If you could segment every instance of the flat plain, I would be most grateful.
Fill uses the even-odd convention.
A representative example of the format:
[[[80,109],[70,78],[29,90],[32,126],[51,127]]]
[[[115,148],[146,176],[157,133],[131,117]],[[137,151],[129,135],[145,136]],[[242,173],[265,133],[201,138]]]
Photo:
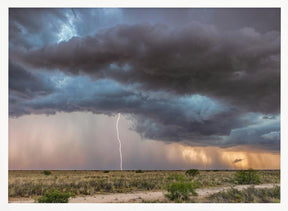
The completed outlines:
[[[8,186],[9,202],[35,202],[47,191],[58,190],[72,195],[68,202],[82,203],[97,202],[136,202],[140,203],[159,202],[235,202],[280,202],[280,170],[256,170],[261,180],[261,184],[255,185],[239,185],[235,179],[237,171],[225,170],[203,170],[197,175],[192,177],[188,177],[184,170],[178,171],[124,171],[64,170],[51,170],[49,175],[45,175],[43,171],[37,170],[9,170],[9,184]],[[169,200],[165,195],[167,192],[167,186],[177,180],[177,178],[183,178],[187,181],[197,183],[197,189],[196,187],[197,196],[190,196],[188,200]]]

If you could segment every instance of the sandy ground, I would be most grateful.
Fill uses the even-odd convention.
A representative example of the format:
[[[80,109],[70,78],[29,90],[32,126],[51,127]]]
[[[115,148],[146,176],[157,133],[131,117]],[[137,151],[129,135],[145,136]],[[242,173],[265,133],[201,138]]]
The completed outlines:
[[[102,194],[99,194],[91,196],[78,196],[69,200],[69,203],[133,203],[142,202],[142,200],[149,201],[155,201],[157,200],[162,201],[166,198],[164,196],[165,192],[161,191],[147,191],[143,192],[143,191],[140,192],[128,193]],[[198,197],[204,197],[209,195],[215,193],[231,188],[230,186],[226,187],[221,187],[209,188],[197,189],[196,192],[198,193]],[[34,203],[34,200],[30,198],[10,198],[8,203]],[[272,187],[276,184],[263,184],[259,185],[255,185],[254,187],[257,188],[274,188]],[[240,190],[247,188],[252,185],[239,185],[233,187],[237,189]]]

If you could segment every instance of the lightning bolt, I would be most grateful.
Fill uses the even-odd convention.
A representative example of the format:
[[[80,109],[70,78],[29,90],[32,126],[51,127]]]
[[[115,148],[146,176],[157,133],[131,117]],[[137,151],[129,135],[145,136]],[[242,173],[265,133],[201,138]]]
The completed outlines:
[[[117,138],[119,143],[119,147],[120,161],[120,166],[121,172],[123,170],[122,165],[122,156],[121,141],[119,135],[119,128],[118,127],[121,114],[119,112],[118,115],[117,119],[116,124]]]

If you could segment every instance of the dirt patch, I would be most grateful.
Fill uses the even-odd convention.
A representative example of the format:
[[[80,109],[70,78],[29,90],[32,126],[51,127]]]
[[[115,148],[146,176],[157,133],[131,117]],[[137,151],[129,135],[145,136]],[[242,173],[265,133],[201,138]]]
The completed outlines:
[[[9,198],[8,201],[10,203],[34,203],[34,199],[30,198],[25,198],[21,197],[23,198]]]
[[[140,192],[128,193],[108,194],[101,194],[92,196],[84,197],[78,197],[70,199],[69,203],[121,203],[142,202],[142,200],[163,200],[165,199],[162,191],[157,191],[159,192]]]
[[[105,194],[99,194],[91,196],[78,196],[69,200],[69,203],[137,203],[145,201],[163,201],[165,200],[164,191],[147,191],[143,192],[143,191],[139,192],[127,193]],[[227,186],[229,187],[221,187],[209,188],[197,189],[196,192],[198,193],[198,197],[205,197],[211,194],[212,194],[226,190],[232,187],[232,186]],[[33,203],[34,201],[33,199],[29,198],[9,198],[9,203]],[[257,188],[272,188],[276,185],[274,184],[263,184],[259,185],[255,185],[254,187]],[[236,189],[241,190],[247,188],[252,185],[238,185],[233,187]]]
[[[198,189],[196,191],[200,197],[205,197],[209,195],[223,191],[231,188],[232,187],[236,189],[241,190],[245,189],[251,186],[252,185],[238,185],[236,186],[219,187],[212,188],[208,188]],[[276,185],[274,184],[263,184],[259,185],[254,185],[255,188],[272,188]],[[276,184],[279,185],[281,184]]]

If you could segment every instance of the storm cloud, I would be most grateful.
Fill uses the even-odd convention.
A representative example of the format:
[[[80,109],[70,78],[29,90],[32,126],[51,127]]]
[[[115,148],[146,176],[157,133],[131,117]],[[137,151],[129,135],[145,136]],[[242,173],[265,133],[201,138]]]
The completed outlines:
[[[266,134],[264,134],[261,136],[265,139],[270,140],[277,140],[275,141],[280,140],[280,131],[273,131]]]
[[[238,163],[244,160],[242,159],[236,159],[232,162],[234,163]]]
[[[15,116],[30,113],[39,113],[54,114],[57,112],[87,111],[99,114],[113,115],[117,112],[127,114],[134,123],[133,129],[140,133],[144,137],[154,139],[163,139],[173,141],[180,141],[184,139],[191,139],[191,137],[208,137],[211,135],[228,135],[233,127],[238,127],[245,124],[235,118],[239,113],[220,102],[200,95],[182,96],[169,95],[161,93],[145,94],[132,86],[128,87],[111,80],[102,79],[95,82],[85,76],[69,77],[65,76],[65,80],[61,79],[61,74],[57,77],[54,76],[49,80],[54,81],[54,91],[48,95],[33,96],[34,98],[23,99],[19,102],[9,102],[17,108],[21,108],[22,110],[10,107],[10,115]],[[15,96],[12,92],[10,96]]]
[[[121,112],[134,123],[131,128],[145,138],[162,141],[177,142],[206,146],[210,145],[224,147],[240,145],[252,145],[260,148],[280,150],[280,139],[275,140],[273,131],[280,131],[279,115],[280,109],[280,27],[268,21],[266,28],[260,17],[279,17],[279,10],[259,10],[259,16],[248,22],[249,17],[237,12],[236,24],[215,20],[210,17],[224,18],[215,10],[207,13],[205,17],[197,18],[193,12],[183,16],[174,11],[178,19],[169,18],[165,24],[165,11],[152,20],[147,15],[147,10],[140,10],[146,22],[135,21],[130,17],[135,15],[131,9],[94,10],[72,9],[34,10],[11,9],[9,13],[10,22],[9,27],[9,115],[16,117],[29,114],[55,114],[59,112],[91,112],[98,114],[112,115]],[[102,16],[111,18],[100,21]],[[251,10],[243,10],[250,14]],[[150,10],[155,15],[156,10]],[[183,19],[183,24],[178,23]]]
[[[13,116],[22,114],[29,114],[32,112],[24,111],[21,105],[23,102],[35,99],[35,98],[47,95],[53,93],[53,87],[50,83],[50,81],[44,78],[39,75],[33,74],[16,64],[10,61],[9,64],[9,115]]]
[[[88,74],[96,78],[111,78],[124,84],[139,83],[144,90],[161,90],[175,93],[180,95],[187,94],[199,94],[223,99],[229,103],[236,104],[249,111],[254,112],[275,113],[279,112],[280,94],[280,68],[279,64],[280,56],[280,32],[273,31],[262,34],[251,28],[244,28],[237,31],[227,32],[219,31],[214,26],[192,23],[188,26],[171,29],[164,25],[153,25],[145,24],[129,26],[118,26],[107,30],[92,37],[88,36],[84,38],[76,37],[67,42],[47,46],[38,50],[11,53],[11,57],[15,57],[34,68],[59,69],[75,74]]]

